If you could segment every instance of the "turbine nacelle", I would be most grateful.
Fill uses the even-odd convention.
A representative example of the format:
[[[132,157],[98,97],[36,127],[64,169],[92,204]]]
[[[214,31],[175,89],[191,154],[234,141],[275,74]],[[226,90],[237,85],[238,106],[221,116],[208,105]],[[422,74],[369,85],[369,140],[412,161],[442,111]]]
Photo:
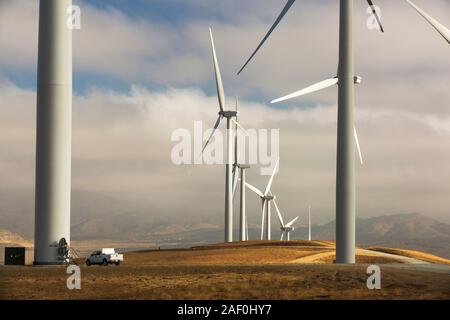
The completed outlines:
[[[218,112],[219,116],[221,116],[227,118],[231,118],[239,116],[239,112],[235,111],[220,111]]]
[[[239,164],[237,165],[239,169],[245,169],[243,170],[248,169],[252,167],[249,165],[243,164]]]

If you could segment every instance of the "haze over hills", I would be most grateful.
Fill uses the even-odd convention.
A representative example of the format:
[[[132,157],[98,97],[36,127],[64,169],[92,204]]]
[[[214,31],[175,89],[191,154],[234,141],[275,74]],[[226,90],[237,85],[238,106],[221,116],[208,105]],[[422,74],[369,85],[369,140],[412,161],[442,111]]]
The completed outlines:
[[[22,246],[26,247],[30,247],[34,244],[29,240],[24,238],[18,234],[12,232],[8,230],[0,229],[0,245]]]
[[[209,243],[215,243],[223,241],[223,232],[221,222],[218,217],[206,217],[198,216],[191,218],[187,215],[183,217],[172,216],[163,214],[148,213],[149,205],[140,198],[126,198],[113,195],[106,195],[95,193],[73,191],[72,207],[72,240],[152,241],[163,246],[184,247]],[[362,245],[377,245],[420,250],[450,258],[450,225],[420,214],[401,214],[364,219],[357,218],[357,244]],[[30,202],[25,202],[23,194],[19,197],[15,192],[0,192],[0,228],[16,233],[26,239],[33,239],[34,213],[34,204]],[[314,239],[335,240],[335,223],[333,221],[323,225],[314,225],[312,232]],[[297,227],[291,235],[293,239],[306,239],[307,235],[304,218],[301,222],[302,227]],[[258,239],[260,235],[259,224],[250,222],[249,234],[251,239]],[[278,223],[274,221],[272,229],[273,239],[279,239]],[[31,190],[26,198],[33,199]],[[234,236],[238,235],[237,229]],[[234,218],[237,219],[237,211]]]
[[[358,218],[356,224],[356,236],[358,245],[375,245],[395,247],[425,251],[445,257],[450,258],[450,225],[425,216],[417,213],[411,214],[401,214],[364,219]],[[314,238],[323,239],[334,239],[335,231],[335,220],[330,223],[314,228]]]
[[[105,208],[94,211],[95,206],[98,201],[98,196],[92,198],[90,203],[86,202],[83,207],[75,207],[72,222],[72,240],[152,241],[166,247],[185,247],[209,243],[217,243],[223,241],[223,233],[222,226],[212,221],[201,222],[197,220],[189,221],[166,217],[158,219],[144,214],[144,205],[141,210],[130,210],[121,200],[117,203],[105,196],[105,200],[111,200],[107,208],[116,208],[112,213]],[[365,219],[357,218],[357,245],[364,245],[394,247],[419,250],[445,257],[450,259],[450,225],[420,214],[419,213],[382,216]],[[19,214],[15,219],[7,218],[3,213],[0,217],[1,227],[4,229],[0,235],[0,242],[11,236],[10,231],[18,233],[16,239],[26,238],[32,239],[33,220]],[[335,221],[322,225],[314,225],[312,229],[313,239],[335,240]],[[291,235],[292,239],[307,239],[307,227],[298,227]],[[260,235],[259,226],[250,224],[249,234],[251,239],[258,239]],[[272,229],[273,239],[279,239],[278,225],[274,221]],[[26,239],[22,239],[18,243],[25,243]],[[238,233],[235,229],[235,238]]]

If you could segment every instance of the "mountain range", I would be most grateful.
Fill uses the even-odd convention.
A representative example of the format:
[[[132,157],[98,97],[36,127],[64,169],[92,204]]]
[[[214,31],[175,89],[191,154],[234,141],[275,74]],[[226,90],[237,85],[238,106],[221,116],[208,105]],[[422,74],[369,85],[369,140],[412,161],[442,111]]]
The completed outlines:
[[[165,247],[183,247],[223,241],[223,230],[221,225],[210,223],[204,223],[156,220],[139,214],[111,213],[97,216],[79,218],[77,222],[72,224],[71,232],[72,240],[88,241],[96,240],[133,241],[151,241]],[[383,246],[418,250],[438,255],[450,259],[450,225],[438,221],[432,218],[419,214],[400,214],[363,219],[359,217],[356,222],[357,245]],[[335,240],[335,220],[323,225],[313,225],[312,230],[312,238],[319,240]],[[0,244],[12,243],[25,244],[29,243],[30,236],[25,233],[24,237],[19,231],[13,228],[8,230],[0,230]],[[298,227],[291,235],[291,239],[307,239],[307,227]],[[250,239],[258,239],[260,235],[259,226],[254,225],[249,228]],[[272,232],[274,240],[279,238],[278,226],[273,225]],[[237,228],[234,232],[236,238],[238,233]],[[12,233],[18,231],[20,235]]]
[[[132,197],[125,198],[121,195],[73,191],[72,200],[71,236],[73,240],[153,241],[162,245],[176,247],[203,244],[223,241],[223,227],[218,217],[203,217],[197,214],[194,219],[188,215],[179,216],[147,211],[150,206],[140,198]],[[450,258],[450,225],[422,214],[414,213],[383,216],[371,218],[358,218],[356,222],[357,245],[375,245],[397,247],[425,251],[445,257]],[[9,190],[1,190],[0,195],[0,228],[5,230],[4,237],[12,237],[5,232],[18,233],[24,240],[33,238],[34,212],[34,204],[22,199],[33,199],[32,189],[26,194],[18,194]],[[335,240],[335,221],[320,225],[313,225],[312,234],[314,239]],[[291,239],[307,239],[307,227],[298,227],[291,235]],[[249,235],[251,239],[258,239],[260,235],[260,226],[250,221]],[[272,230],[273,238],[278,240],[279,234],[278,225],[274,220]],[[234,237],[238,237],[238,230],[234,230]]]
[[[356,222],[356,240],[359,245],[376,245],[418,250],[428,252],[448,258],[450,258],[450,225],[417,213],[412,214],[400,214],[363,219],[359,218]],[[324,225],[315,227],[313,232],[314,238],[321,239],[335,239],[335,220]],[[306,228],[302,232],[306,234]]]

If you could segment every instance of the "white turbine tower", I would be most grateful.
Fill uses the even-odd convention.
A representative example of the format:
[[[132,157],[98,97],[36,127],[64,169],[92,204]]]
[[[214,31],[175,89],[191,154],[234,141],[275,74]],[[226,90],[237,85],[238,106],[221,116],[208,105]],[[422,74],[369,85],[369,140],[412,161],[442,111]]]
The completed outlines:
[[[234,118],[238,116],[238,111],[225,111],[225,96],[221,74],[216,52],[211,28],[209,29],[215,76],[216,87],[219,105],[218,117],[211,133],[208,139],[202,149],[202,154],[212,139],[223,118],[227,118],[227,152],[225,178],[225,242],[233,242],[233,216],[232,209],[233,211],[232,200],[232,168],[233,164],[232,141],[232,131],[231,122],[238,123]]]
[[[245,185],[260,197],[262,201],[262,212],[261,235],[261,240],[271,240],[271,213],[270,215],[271,204],[272,200],[275,204],[275,199],[276,197],[272,195],[271,191],[271,187],[273,180],[274,176],[277,171],[279,163],[279,159],[278,158],[264,192],[260,190],[252,185],[246,182]]]
[[[239,227],[239,241],[246,241],[247,239],[246,230],[247,232],[246,205],[246,190],[245,186],[246,174],[245,170],[250,168],[250,166],[245,164],[241,164],[239,160],[239,151],[240,151],[238,143],[239,139],[238,138],[239,127],[247,136],[247,131],[238,123],[237,119],[239,114],[238,111],[238,100],[236,97],[236,107],[235,111],[237,112],[235,124],[235,142],[234,146],[235,148],[234,153],[235,157],[233,167],[232,176],[233,184],[232,188],[233,200],[237,187],[238,180],[241,180],[240,187],[240,204]]]
[[[355,263],[355,208],[356,204],[355,191],[355,177],[354,154],[353,142],[355,134],[354,123],[354,74],[353,37],[353,0],[340,0],[339,56],[338,78],[340,83],[339,88],[338,111],[337,157],[336,170],[336,259],[337,263]],[[249,63],[277,26],[296,0],[288,0],[282,11],[279,15],[276,20],[262,40],[238,73],[239,75],[245,67]],[[371,0],[367,0],[378,23],[382,32],[383,30],[380,19]]]
[[[411,1],[410,0],[406,0],[410,6],[414,8],[425,20],[437,30],[446,41],[450,44],[450,30],[443,25],[425,12],[416,5]]]
[[[308,209],[308,240],[311,241],[311,206],[309,206]]]
[[[246,233],[245,237],[245,241],[248,241],[249,239],[249,232],[248,219],[246,214],[245,219]]]
[[[248,241],[248,228],[246,212],[246,172],[245,170],[251,167],[248,165],[243,165],[237,164],[235,174],[237,177],[237,170],[240,169],[240,208],[239,241]]]
[[[290,232],[294,231],[295,229],[293,226],[293,225],[297,220],[299,218],[298,216],[289,222],[285,224],[282,217],[281,213],[275,201],[274,202],[274,203],[277,214],[279,220],[281,233],[280,237],[280,241],[282,241],[285,235],[287,241],[290,241]]]
[[[72,31],[67,25],[67,10],[72,4],[72,0],[41,0],[39,4],[39,35],[37,85],[37,116],[36,139],[36,171],[35,194],[35,225],[34,264],[64,264],[70,240],[71,176],[71,143],[72,121]]]

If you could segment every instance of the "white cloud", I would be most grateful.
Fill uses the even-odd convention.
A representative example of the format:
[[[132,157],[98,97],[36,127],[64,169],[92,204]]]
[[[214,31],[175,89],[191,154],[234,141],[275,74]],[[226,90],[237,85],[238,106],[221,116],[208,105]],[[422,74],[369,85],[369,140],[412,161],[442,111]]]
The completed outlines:
[[[263,1],[255,8],[252,1],[195,1],[191,5],[214,14],[209,18],[187,19],[181,24],[173,25],[130,17],[115,9],[100,10],[82,1],[82,29],[74,35],[74,70],[116,78],[133,83],[146,81],[169,89],[150,92],[135,86],[127,94],[94,88],[84,96],[74,96],[73,184],[75,189],[136,194],[149,200],[149,207],[167,214],[204,213],[222,219],[223,171],[220,167],[175,167],[170,162],[170,132],[179,127],[192,128],[194,119],[212,124],[217,114],[217,99],[204,94],[204,88],[213,88],[213,77],[207,28],[213,27],[227,94],[251,97],[273,98],[334,75],[337,68],[338,2],[299,1],[243,75],[236,78],[235,73],[265,33],[283,5],[278,1]],[[448,45],[405,2],[380,1],[386,33],[382,34],[365,29],[365,1],[355,2],[355,38],[356,70],[365,80],[357,90],[357,126],[365,158],[365,166],[358,169],[358,211],[361,216],[416,211],[447,219],[450,171],[449,162],[450,107]],[[281,170],[274,184],[283,211],[290,215],[301,214],[308,204],[313,205],[323,221],[331,219],[334,212],[336,87],[294,102],[289,109],[274,109],[248,99],[241,99],[245,127],[281,128]],[[32,188],[34,183],[35,93],[2,80],[0,86],[0,188]],[[21,71],[35,69],[37,48],[37,1],[14,0],[0,2],[0,67]],[[437,0],[432,3],[416,1],[442,22],[449,21],[450,3],[445,0]],[[248,178],[262,187],[266,180],[251,169]],[[253,219],[257,220],[257,199],[249,199]],[[315,108],[302,109],[295,106],[308,100]]]
[[[2,0],[0,3],[0,52],[3,52],[0,56],[0,68],[15,67],[19,69],[35,69],[37,60],[37,40],[38,28],[37,1],[28,1]]]
[[[190,6],[204,15],[190,19],[188,15],[183,22],[175,24],[128,16],[114,8],[100,9],[90,5],[88,1],[81,1],[82,17],[82,30],[74,32],[74,70],[109,76],[131,82],[144,81],[165,86],[209,86],[212,76],[208,31],[209,26],[213,27],[226,87],[231,95],[261,96],[265,99],[273,98],[331,76],[335,75],[337,67],[338,39],[338,3],[334,1],[321,2],[307,1],[296,3],[247,70],[239,78],[234,75],[265,33],[283,6],[279,1],[260,1],[256,7],[252,1],[210,1],[193,1]],[[448,89],[450,68],[448,56],[448,44],[413,10],[403,1],[380,1],[376,3],[381,7],[386,33],[366,29],[366,1],[356,1],[354,15],[356,70],[364,79],[364,84],[357,90],[360,104],[420,110],[431,104],[434,109],[447,114]],[[37,1],[14,0],[4,2],[0,15],[0,48],[5,54],[0,55],[0,66],[9,67],[33,68],[36,64],[37,34]],[[442,22],[450,20],[450,3],[445,0],[435,0],[432,4],[418,3]],[[336,103],[334,91],[327,91],[304,99],[304,101],[322,101],[326,103]]]
[[[222,221],[223,185],[223,170],[221,166],[175,166],[170,161],[171,149],[176,143],[170,141],[171,132],[179,127],[193,131],[194,120],[204,120],[205,127],[212,124],[217,114],[217,98],[207,96],[199,89],[170,89],[166,91],[152,92],[134,86],[128,94],[93,89],[87,96],[74,96],[73,141],[73,189],[103,193],[132,194],[147,201],[151,214],[177,215],[181,212],[194,215],[202,213]],[[420,212],[442,218],[446,216],[449,205],[450,149],[445,147],[450,139],[449,117],[424,119],[417,113],[382,109],[370,110],[362,109],[358,117],[358,129],[365,159],[364,167],[358,167],[358,215],[369,216],[385,213]],[[273,186],[274,192],[278,194],[279,204],[288,217],[302,213],[308,204],[312,204],[320,220],[324,222],[333,217],[334,207],[336,106],[329,106],[307,109],[276,110],[256,103],[241,101],[242,123],[248,128],[280,128],[281,166]],[[0,190],[7,188],[15,190],[32,188],[34,183],[35,92],[18,89],[12,84],[3,82],[0,88],[0,178]],[[262,188],[268,178],[260,175],[257,165],[248,172],[248,179]],[[259,216],[259,201],[249,195],[249,212],[256,223]]]

